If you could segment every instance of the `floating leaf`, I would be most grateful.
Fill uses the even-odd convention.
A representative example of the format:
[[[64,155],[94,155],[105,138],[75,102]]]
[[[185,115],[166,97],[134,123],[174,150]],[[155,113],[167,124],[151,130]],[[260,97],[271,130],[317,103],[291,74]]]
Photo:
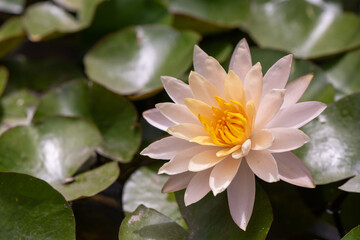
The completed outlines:
[[[21,172],[33,175],[46,181],[60,191],[64,190],[64,196],[71,196],[70,200],[84,196],[93,195],[110,185],[117,178],[118,170],[111,171],[116,177],[108,175],[102,175],[102,180],[95,176],[83,175],[79,175],[79,180],[77,181],[77,171],[94,152],[101,142],[101,136],[96,127],[91,123],[82,119],[59,117],[49,117],[30,126],[19,126],[8,130],[0,136],[0,171],[8,171]],[[88,188],[78,188],[86,179]],[[74,191],[69,194],[69,187]],[[102,171],[109,172],[105,167]],[[65,187],[60,185],[68,185]]]
[[[161,192],[162,187],[169,177],[164,175],[159,175],[155,172],[147,167],[142,167],[132,174],[125,184],[123,192],[123,207],[124,211],[128,212],[132,212],[140,205],[145,205],[146,207],[154,209],[172,219],[182,226],[186,228],[186,224],[181,216],[174,194],[175,193],[165,194]]]
[[[316,119],[302,128],[312,140],[303,147],[296,151],[299,157],[304,160],[317,184],[325,184],[347,178],[358,174],[358,169],[360,168],[359,155],[360,154],[358,144],[360,140],[360,107],[358,103],[360,102],[360,92],[346,97],[334,103],[329,105],[327,109]],[[351,182],[344,185],[348,192],[351,187],[352,191],[360,192],[359,184],[351,184]]]
[[[196,203],[186,207],[184,205],[184,196],[183,192],[176,192],[176,198],[178,202],[183,216],[189,227],[190,239],[203,240],[218,240],[220,235],[222,239],[253,240],[265,239],[273,219],[272,211],[270,203],[266,194],[261,187],[257,186],[255,200],[254,209],[248,225],[246,231],[241,230],[234,222],[230,215],[227,199],[225,193],[220,194],[215,197],[211,194],[209,194],[203,199]]]
[[[83,0],[53,0],[57,3],[62,6],[63,6],[69,10],[73,11],[77,11],[81,9],[82,3]]]
[[[3,0],[1,1],[0,2],[0,12],[4,12],[12,14],[20,14],[23,10],[25,4],[25,0]]]
[[[170,27],[163,25],[147,25],[143,26],[131,27],[108,36],[102,40],[91,50],[86,54],[84,62],[86,71],[90,79],[119,94],[132,94],[138,96],[161,90],[162,86],[159,76],[168,75],[178,77],[188,69],[191,63],[193,47],[198,40],[199,36],[191,32],[180,32]]]
[[[21,21],[21,17],[13,17],[6,21],[0,28],[0,58],[1,58],[7,54],[12,50],[18,46],[25,38],[25,33],[22,27]]]
[[[74,81],[66,84],[59,88],[49,92],[42,98],[34,117],[36,119],[46,116],[62,115],[63,116],[82,116],[90,119],[96,124],[103,136],[103,140],[101,145],[97,150],[102,154],[120,162],[127,162],[131,161],[140,144],[140,128],[136,121],[137,117],[137,113],[132,104],[122,97],[113,93],[98,85],[90,83],[85,81]]]
[[[353,229],[342,238],[342,240],[359,240],[360,238],[360,226],[358,226]]]
[[[0,213],[1,217],[0,226],[0,239],[25,239],[34,240],[43,239],[60,240],[64,239],[71,240],[75,240],[75,223],[73,214],[71,208],[62,195],[55,191],[52,187],[42,180],[24,174],[0,172]]]
[[[177,240],[184,240],[188,239],[188,235],[186,231],[172,220],[160,213],[150,208],[140,205],[133,213],[126,216],[121,225],[119,232],[119,240],[122,239],[143,240],[147,239],[162,240],[168,239]]]
[[[297,0],[271,1],[267,2],[255,0],[248,18],[244,25],[247,31],[258,44],[262,47],[272,48],[282,50],[293,53],[298,57],[303,58],[316,58],[345,51],[360,46],[360,34],[358,30],[360,27],[360,19],[354,13],[342,12],[341,6],[331,1],[309,1]]]
[[[8,71],[5,67],[1,66],[0,67],[0,96],[1,96],[6,86],[8,79],[8,75],[9,75]]]
[[[293,80],[301,76],[305,75],[309,73],[313,73],[314,77],[311,82],[308,88],[303,96],[300,101],[321,101],[325,103],[331,103],[334,99],[334,91],[333,87],[329,82],[327,76],[324,71],[310,61],[302,60],[295,59],[292,64],[292,69],[290,74],[289,81]],[[286,53],[281,52],[273,50],[265,49],[252,49],[251,51],[253,63],[260,62],[262,66],[263,73],[265,74],[266,72],[277,60],[286,55]]]

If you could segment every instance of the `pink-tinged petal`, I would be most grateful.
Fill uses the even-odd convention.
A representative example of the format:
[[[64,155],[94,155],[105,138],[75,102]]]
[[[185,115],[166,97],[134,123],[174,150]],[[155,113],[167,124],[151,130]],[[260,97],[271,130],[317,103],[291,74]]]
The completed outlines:
[[[251,68],[252,67],[252,63],[250,51],[248,44],[245,38],[243,38],[236,46],[230,61],[229,67],[229,71],[234,71],[239,78],[243,81],[244,81],[246,75]]]
[[[274,153],[273,155],[277,162],[278,167],[279,171],[280,179],[287,182],[298,186],[310,188],[314,188],[315,184],[311,175],[306,167],[302,161],[296,157],[293,153],[289,152],[286,152],[282,153]]]
[[[164,193],[166,193],[178,191],[183,189],[186,188],[191,180],[195,175],[195,173],[191,172],[186,172],[171,176],[170,176],[166,183],[164,185],[161,191]]]
[[[251,138],[251,149],[254,150],[262,150],[267,149],[273,144],[274,138],[272,132],[267,129],[261,129],[263,130],[256,131]]]
[[[189,86],[182,81],[172,77],[167,76],[163,76],[162,75],[161,80],[166,91],[169,96],[175,103],[180,104],[184,104],[184,99],[187,98],[192,98],[193,96]]]
[[[163,115],[171,121],[177,124],[182,123],[188,123],[201,124],[198,119],[194,117],[194,116],[185,105],[176,104],[172,103],[158,103],[160,104],[156,104],[156,107],[161,113]]]
[[[220,64],[216,59],[212,57],[208,57],[205,62],[205,71],[203,75],[206,79],[214,85],[219,91],[221,95],[219,96],[223,96],[225,77],[226,79],[226,72]]]
[[[263,151],[250,151],[250,153],[246,156],[246,160],[249,166],[254,173],[260,178],[267,182],[272,182],[279,181],[278,168],[276,162],[274,158],[270,152],[266,150],[261,150]]]
[[[246,156],[250,152],[252,144],[250,139],[247,140],[242,144],[241,149],[236,151],[232,153],[232,157],[236,159],[239,159]]]
[[[159,159],[170,159],[172,158],[180,152],[192,147],[196,146],[197,144],[186,141],[172,136],[168,137],[166,137],[154,142],[144,149],[142,150],[141,155],[149,156],[150,158]]]
[[[326,104],[319,102],[311,101],[306,102],[302,102],[291,105],[281,109],[276,115],[266,126],[266,128],[288,127],[295,128],[299,128],[309,122],[316,117],[321,114],[321,112],[325,110]]]
[[[198,136],[206,136],[207,134],[204,130],[202,126],[200,125],[189,123],[184,123],[182,124],[175,125],[173,126],[168,128],[167,132],[171,135],[186,140],[190,140]]]
[[[229,156],[214,167],[210,174],[209,183],[210,187],[213,192],[214,196],[222,192],[228,187],[235,176],[237,172],[241,162],[241,159],[234,159],[230,156]]]
[[[310,140],[310,139],[305,133],[300,130],[296,128],[271,128],[273,129],[269,129],[274,137],[274,141],[272,145],[268,149],[269,151],[273,153],[284,152],[290,151],[298,148],[302,146]]]
[[[195,98],[211,106],[215,106],[217,103],[215,97],[216,96],[220,96],[220,94],[216,87],[203,77],[203,76],[196,72],[191,72],[189,78],[189,85],[193,94]]]
[[[211,149],[211,147],[201,146],[194,146],[196,147],[192,147],[180,152],[173,158],[168,162],[166,163],[159,169],[158,174],[167,173],[165,174],[172,175],[177,174],[188,171],[188,167],[190,159],[194,156],[200,152]]]
[[[272,89],[269,93],[265,95],[261,101],[260,105],[258,109],[257,114],[255,121],[255,130],[259,130],[263,128],[276,114],[282,106],[285,93],[285,89]]]
[[[296,103],[301,97],[304,93],[311,81],[313,77],[313,74],[307,74],[292,81],[286,85],[285,90],[286,88],[286,93],[284,97],[284,101],[282,107],[285,107]]]
[[[201,152],[191,158],[190,162],[189,160],[188,170],[191,171],[195,172],[199,172],[212,167],[221,161],[225,158],[225,156],[221,157],[217,157],[216,154],[219,150],[219,148],[214,148],[214,149]]]
[[[154,108],[155,109],[150,109],[146,111],[143,112],[143,116],[146,121],[153,126],[161,130],[166,131],[169,127],[174,125],[175,123],[172,122],[164,116],[162,115],[158,109]]]
[[[252,214],[254,204],[255,196],[255,178],[253,172],[249,168],[246,161],[242,161],[238,171],[236,175],[233,180],[229,186],[227,191],[230,213],[234,221],[239,227],[245,231],[249,221]]]
[[[285,86],[288,80],[290,73],[293,56],[294,55],[290,54],[286,56],[285,56],[277,61],[267,72],[264,77],[263,84],[263,96],[273,89],[283,89]]]
[[[236,151],[240,149],[241,147],[241,145],[235,145],[234,147],[228,148],[224,148],[218,151],[216,154],[218,157],[229,156],[227,155],[231,154]]]
[[[193,60],[194,70],[204,76],[205,74],[205,62],[208,57],[208,56],[199,46],[195,45],[194,47],[193,56]]]
[[[241,81],[239,77],[232,71],[230,71],[227,76],[225,80],[224,93],[225,98],[229,103],[231,99],[232,100],[239,102],[245,107],[246,103],[246,98],[244,89]]]
[[[210,174],[212,169],[208,169],[208,170],[203,171],[196,173],[196,174],[191,180],[187,187],[185,192],[184,199],[185,206],[187,206],[196,202],[203,198],[210,191],[209,180]]]
[[[248,101],[252,100],[254,103],[257,110],[259,105],[262,89],[263,80],[262,76],[261,67],[260,63],[257,63],[250,69],[246,75],[244,82],[244,88],[246,96],[247,101]]]
[[[200,113],[200,115],[211,119],[212,117],[213,112],[211,107],[207,104],[199,100],[191,98],[186,98],[184,101],[184,102],[187,107],[193,114],[196,118],[198,118]]]

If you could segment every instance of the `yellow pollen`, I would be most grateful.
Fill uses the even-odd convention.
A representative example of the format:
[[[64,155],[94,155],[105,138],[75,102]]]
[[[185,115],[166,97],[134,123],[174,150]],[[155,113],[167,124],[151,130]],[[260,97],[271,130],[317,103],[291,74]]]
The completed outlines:
[[[250,130],[249,131],[250,126],[248,117],[245,110],[241,103],[232,100],[229,102],[227,102],[223,99],[217,96],[215,96],[218,106],[219,107],[212,106],[212,120],[199,114],[198,118],[203,125],[206,132],[210,135],[212,140],[214,144],[221,146],[229,146],[240,145],[244,142],[249,138]]]

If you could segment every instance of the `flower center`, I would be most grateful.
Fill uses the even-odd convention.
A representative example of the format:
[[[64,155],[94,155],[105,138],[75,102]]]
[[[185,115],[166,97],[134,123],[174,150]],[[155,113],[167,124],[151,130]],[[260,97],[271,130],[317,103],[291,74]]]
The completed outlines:
[[[217,102],[219,107],[212,106],[212,119],[207,118],[199,115],[199,120],[203,125],[205,130],[211,137],[214,144],[221,146],[229,146],[240,145],[248,139],[250,135],[249,120],[245,111],[241,103],[232,100],[229,102],[227,102],[223,99],[217,96],[215,96]]]

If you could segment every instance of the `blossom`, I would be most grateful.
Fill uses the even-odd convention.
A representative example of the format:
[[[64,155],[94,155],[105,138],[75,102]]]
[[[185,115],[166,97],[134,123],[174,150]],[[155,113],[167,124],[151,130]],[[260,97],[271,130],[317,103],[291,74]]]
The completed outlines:
[[[255,195],[255,175],[266,182],[275,182],[281,180],[299,186],[311,188],[315,187],[314,182],[307,168],[291,151],[300,147],[309,141],[309,137],[298,129],[319,115],[327,107],[323,103],[312,101],[297,103],[307,88],[313,76],[312,74],[305,75],[287,84],[293,58],[291,54],[283,57],[274,64],[263,77],[260,63],[252,64],[250,52],[245,38],[237,44],[231,59],[228,74],[214,58],[209,56],[196,45],[194,49],[194,69],[189,76],[189,85],[172,77],[162,77],[162,82],[173,103],[158,103],[155,108],[145,111],[142,116],[152,125],[167,132],[171,135],[149,145],[140,153],[156,159],[170,159],[159,170],[159,174],[164,173],[171,175],[163,188],[162,192],[173,192],[186,188],[184,200],[186,206],[198,201],[211,191],[216,195],[227,190],[229,208],[232,218],[241,229],[245,230],[252,214]]]

